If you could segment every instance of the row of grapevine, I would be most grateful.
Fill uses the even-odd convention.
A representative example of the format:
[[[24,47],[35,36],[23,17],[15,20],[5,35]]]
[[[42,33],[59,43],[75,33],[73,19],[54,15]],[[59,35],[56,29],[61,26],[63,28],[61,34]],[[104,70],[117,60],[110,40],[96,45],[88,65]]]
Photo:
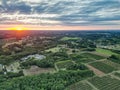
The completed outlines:
[[[91,79],[87,80],[97,88],[100,90],[120,90],[120,80],[114,78],[110,76],[106,76],[102,77],[95,77]]]

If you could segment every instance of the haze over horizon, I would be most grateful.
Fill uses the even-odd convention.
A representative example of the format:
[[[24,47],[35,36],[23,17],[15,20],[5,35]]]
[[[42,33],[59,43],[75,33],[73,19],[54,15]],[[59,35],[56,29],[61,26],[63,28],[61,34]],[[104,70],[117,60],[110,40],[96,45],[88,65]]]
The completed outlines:
[[[50,0],[52,1],[46,0],[4,0],[0,0],[0,30],[8,30],[9,28],[16,27],[21,27],[21,26],[29,29],[30,30],[120,30],[120,0],[76,0]]]

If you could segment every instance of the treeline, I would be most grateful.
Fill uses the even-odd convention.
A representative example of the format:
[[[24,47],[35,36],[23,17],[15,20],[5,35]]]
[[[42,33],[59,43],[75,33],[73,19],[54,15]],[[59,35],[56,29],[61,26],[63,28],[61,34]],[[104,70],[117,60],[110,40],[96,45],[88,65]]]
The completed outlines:
[[[6,74],[3,73],[5,72],[0,72],[0,83],[3,82],[7,81],[9,79],[16,78],[17,77],[24,76],[23,71],[19,71],[18,73],[10,72],[6,72]]]
[[[19,78],[15,78],[15,79],[8,80],[5,82],[0,83],[0,89],[3,90],[64,90],[67,86],[79,81],[84,79],[88,77],[92,77],[94,75],[93,72],[88,70],[84,71],[71,71],[67,70],[69,71],[60,71],[56,73],[53,73],[49,74],[51,73],[37,75],[33,76],[27,76]]]
[[[30,68],[30,66],[35,65],[39,67],[44,68],[54,67],[54,63],[52,62],[48,59],[49,60],[45,59],[39,60],[38,60],[31,59],[27,60],[23,62],[20,63],[20,66],[23,68]]]
[[[83,64],[77,63],[79,64],[73,64],[68,67],[67,66],[67,70],[87,70],[88,68]]]
[[[107,59],[109,60],[116,63],[120,64],[120,56],[118,55],[112,55]]]
[[[37,52],[35,51],[30,51],[32,52],[26,51],[18,53],[17,54],[9,55],[1,55],[0,58],[0,64],[7,65],[15,61],[15,60],[19,60],[23,57],[27,56],[28,55],[35,54]]]

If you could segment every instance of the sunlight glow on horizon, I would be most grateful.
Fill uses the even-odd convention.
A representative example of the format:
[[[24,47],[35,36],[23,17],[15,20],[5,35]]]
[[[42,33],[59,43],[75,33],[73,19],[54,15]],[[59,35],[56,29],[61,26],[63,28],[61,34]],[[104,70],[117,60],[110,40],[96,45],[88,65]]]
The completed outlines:
[[[68,26],[60,25],[62,26],[58,25],[48,26],[32,25],[0,25],[0,30],[15,30],[19,31],[26,30],[120,30],[120,26],[113,25],[109,26],[104,25],[102,26]]]
[[[17,26],[15,27],[11,27],[6,30],[12,30],[19,31],[28,30],[28,28],[21,26]]]

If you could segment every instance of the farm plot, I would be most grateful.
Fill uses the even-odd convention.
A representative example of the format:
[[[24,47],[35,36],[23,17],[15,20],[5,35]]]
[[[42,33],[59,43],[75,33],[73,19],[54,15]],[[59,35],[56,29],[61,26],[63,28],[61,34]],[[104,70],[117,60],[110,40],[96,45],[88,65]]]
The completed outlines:
[[[72,85],[66,88],[65,90],[94,90],[87,82],[81,81],[83,82],[79,82]]]
[[[80,54],[71,54],[71,56],[70,56],[72,60],[76,62],[77,63],[88,63],[101,59],[105,58],[104,57],[90,53],[84,53]]]
[[[101,61],[104,63],[113,67],[117,69],[120,69],[120,64],[115,63],[110,61],[111,60],[104,60],[106,61]]]
[[[104,76],[106,74],[101,71],[95,68],[90,65],[87,65],[87,67],[91,70],[98,76]]]
[[[24,75],[34,75],[44,73],[49,73],[55,71],[53,68],[41,68],[37,66],[31,66],[31,68],[29,69],[24,69],[23,71]]]
[[[97,60],[104,59],[104,57],[94,54],[90,53],[84,53],[80,55],[83,56],[86,58],[91,58]]]
[[[120,72],[115,72],[114,75],[120,78]]]
[[[72,60],[73,60],[77,63],[86,63],[96,61],[94,59],[88,58],[82,55],[74,54],[69,55],[71,56]]]
[[[64,37],[60,40],[63,41],[74,40],[79,40],[81,38],[75,37]]]
[[[109,73],[115,70],[117,70],[117,69],[109,65],[102,62],[92,62],[94,63],[90,63],[90,65],[105,73]]]
[[[116,53],[115,53],[110,50],[100,48],[96,48],[96,52],[109,56],[113,55],[114,53],[116,56]]]
[[[62,61],[55,63],[56,67],[59,69],[67,69],[65,68],[69,67],[74,64],[74,62],[70,60],[66,60],[68,61]]]
[[[58,47],[53,47],[55,48],[51,48],[47,50],[44,51],[49,52],[51,52],[55,53],[56,52],[60,52],[58,51],[62,48]]]
[[[114,78],[110,76],[105,76],[103,77],[95,77],[88,80],[91,84],[92,84],[97,88],[100,90],[120,90],[120,80]]]
[[[78,60],[74,62],[79,63],[86,63],[92,62],[96,61],[90,58],[81,58]]]

